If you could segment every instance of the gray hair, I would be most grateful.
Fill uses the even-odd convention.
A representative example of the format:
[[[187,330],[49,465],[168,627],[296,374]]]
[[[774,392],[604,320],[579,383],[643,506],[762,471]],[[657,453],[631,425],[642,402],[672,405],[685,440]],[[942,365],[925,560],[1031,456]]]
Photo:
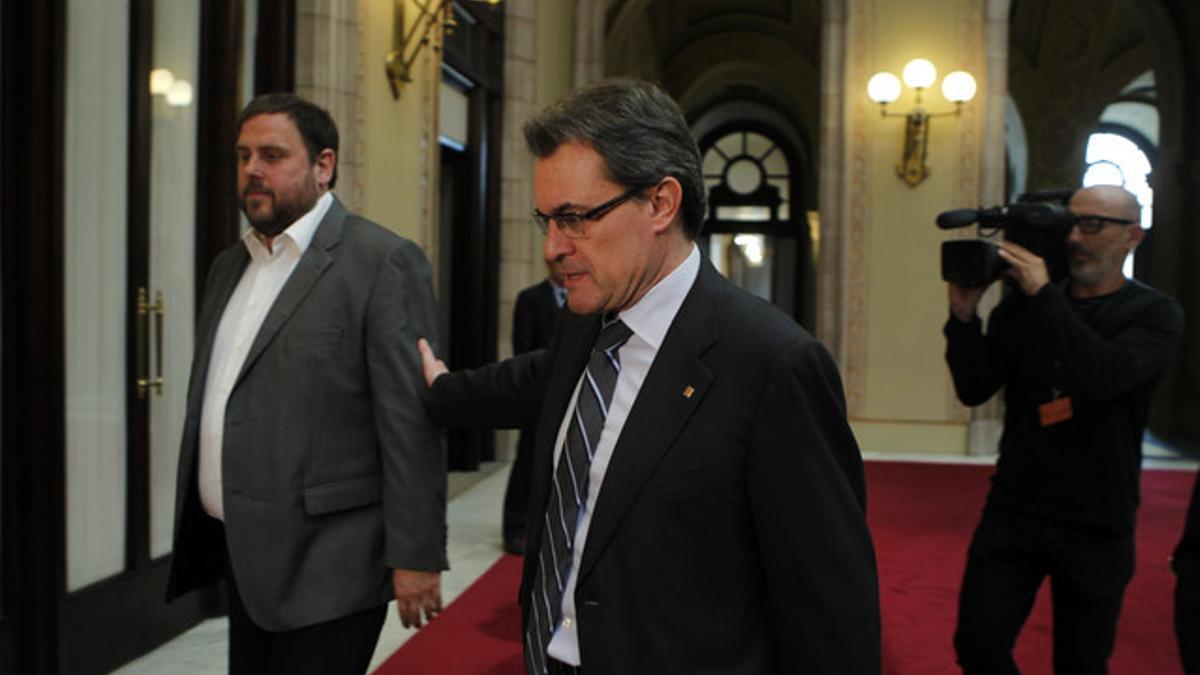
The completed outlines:
[[[601,156],[613,181],[629,188],[652,187],[668,176],[674,177],[682,186],[683,196],[681,208],[684,233],[691,240],[697,237],[705,220],[706,199],[698,148],[679,107],[667,93],[652,83],[631,79],[616,78],[603,80],[573,91],[529,120],[524,127],[525,139],[530,150],[539,158],[550,157],[563,143],[574,142],[590,146]]]

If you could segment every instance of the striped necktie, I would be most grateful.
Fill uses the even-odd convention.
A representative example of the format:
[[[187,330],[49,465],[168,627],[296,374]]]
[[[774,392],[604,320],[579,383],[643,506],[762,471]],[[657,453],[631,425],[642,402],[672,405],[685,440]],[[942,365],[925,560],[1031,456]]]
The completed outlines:
[[[600,439],[620,368],[618,351],[633,333],[621,320],[615,319],[604,324],[590,358],[555,469],[543,525],[544,534],[538,554],[538,570],[531,591],[529,620],[525,637],[526,664],[529,675],[546,675],[549,642],[560,619],[563,592],[572,563],[575,534],[580,514],[588,495],[590,466]]]

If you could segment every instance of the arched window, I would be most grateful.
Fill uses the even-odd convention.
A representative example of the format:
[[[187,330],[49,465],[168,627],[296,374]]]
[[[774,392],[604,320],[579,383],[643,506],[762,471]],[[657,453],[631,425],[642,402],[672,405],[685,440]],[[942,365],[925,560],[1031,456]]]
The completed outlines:
[[[1152,167],[1149,158],[1139,145],[1124,134],[1106,131],[1094,133],[1089,137],[1085,160],[1087,165],[1082,183],[1085,188],[1095,185],[1120,185],[1136,195],[1142,208],[1141,221],[1144,228],[1152,228],[1153,190],[1148,183]]]
[[[736,223],[774,223],[787,222],[789,218],[789,191],[790,169],[786,158],[776,142],[761,133],[741,130],[726,134],[708,148],[703,159],[703,171],[709,198],[709,220]]]
[[[1149,176],[1152,168],[1148,156],[1135,142],[1125,135],[1111,132],[1096,132],[1089,137],[1085,158],[1086,167],[1082,183],[1084,187],[1099,185],[1115,185],[1124,187],[1136,196],[1141,207],[1141,226],[1149,231],[1153,223],[1153,190],[1149,184]],[[1130,254],[1124,262],[1124,272],[1127,277],[1134,277],[1134,254]]]
[[[774,303],[793,316],[797,306],[796,289],[804,253],[797,249],[797,227],[792,223],[794,179],[788,153],[769,131],[759,126],[736,126],[727,126],[703,142],[703,173],[708,196],[708,210],[705,229],[708,257],[721,272],[741,287]]]
[[[1135,195],[1141,207],[1141,226],[1148,231],[1153,227],[1153,190],[1150,185],[1150,177],[1157,154],[1158,116],[1154,74],[1150,71],[1137,78],[1123,90],[1121,96],[1103,111],[1099,127],[1088,139],[1085,156],[1085,168],[1082,183],[1084,187],[1099,185],[1115,185],[1123,187]],[[1130,277],[1134,276],[1134,256],[1130,255],[1125,262],[1125,274]]]

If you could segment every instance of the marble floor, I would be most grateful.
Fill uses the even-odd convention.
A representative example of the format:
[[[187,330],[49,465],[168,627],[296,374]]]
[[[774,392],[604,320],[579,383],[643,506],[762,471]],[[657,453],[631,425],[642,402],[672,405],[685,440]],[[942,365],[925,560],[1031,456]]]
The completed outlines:
[[[478,473],[450,475],[450,499],[448,505],[448,553],[450,568],[443,576],[443,601],[446,606],[480,576],[501,556],[500,515],[509,466],[506,462],[484,465]],[[115,671],[115,675],[225,675],[227,654],[227,622],[223,617],[204,622],[151,653]],[[372,671],[402,645],[416,630],[403,628],[392,608],[385,624],[371,664]]]
[[[443,575],[443,600],[447,605],[480,576],[501,556],[500,515],[509,466],[506,462],[484,465],[479,473],[451,474],[448,510],[448,551],[450,570]],[[213,619],[203,623],[151,653],[115,671],[116,675],[224,675],[226,671],[226,619]],[[1197,462],[1149,437],[1144,447],[1145,467],[1197,471]],[[384,627],[371,664],[373,670],[404,643],[416,631],[403,628],[392,610]],[[867,460],[993,463],[995,456],[971,457],[901,453],[863,453]]]

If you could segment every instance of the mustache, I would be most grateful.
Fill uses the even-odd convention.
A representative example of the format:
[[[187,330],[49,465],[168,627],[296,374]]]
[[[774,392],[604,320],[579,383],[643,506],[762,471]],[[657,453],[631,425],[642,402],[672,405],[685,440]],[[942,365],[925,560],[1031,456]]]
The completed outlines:
[[[1067,244],[1067,250],[1068,256],[1073,257],[1079,256],[1091,260],[1095,259],[1093,253],[1081,244],[1072,242]]]
[[[256,192],[265,194],[273,198],[275,197],[275,193],[264,183],[257,181],[252,181],[247,183],[246,187],[242,190],[242,199],[245,200],[251,192]]]

